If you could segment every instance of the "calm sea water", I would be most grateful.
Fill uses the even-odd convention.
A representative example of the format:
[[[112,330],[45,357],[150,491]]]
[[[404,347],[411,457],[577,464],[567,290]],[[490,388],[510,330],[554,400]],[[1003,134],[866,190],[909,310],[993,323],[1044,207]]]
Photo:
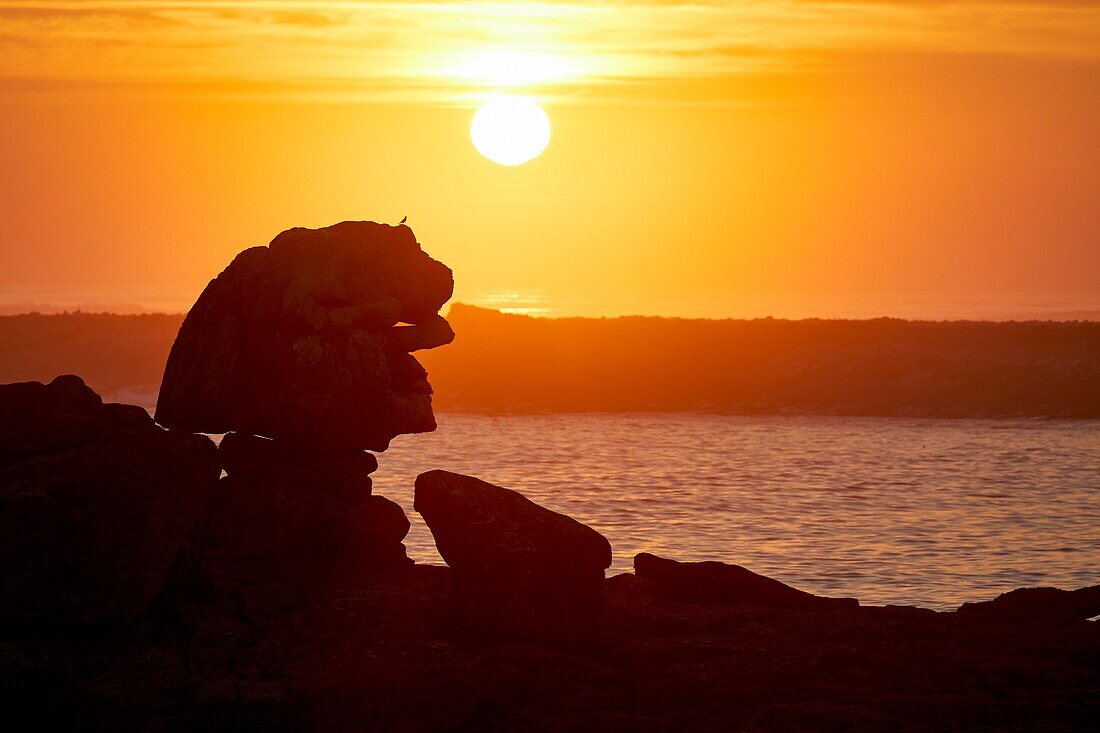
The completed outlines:
[[[1100,422],[951,420],[805,417],[747,417],[676,414],[489,416],[442,414],[436,433],[399,437],[380,459],[374,490],[404,505],[413,525],[406,542],[411,556],[422,562],[440,562],[429,531],[412,509],[414,476],[435,467],[472,475],[520,491],[540,504],[572,516],[602,532],[614,546],[612,573],[630,570],[634,554],[647,551],[682,560],[711,559],[735,563],[816,593],[859,597],[865,604],[904,603],[944,609],[1023,586],[1048,585],[1070,588],[1100,582]]]

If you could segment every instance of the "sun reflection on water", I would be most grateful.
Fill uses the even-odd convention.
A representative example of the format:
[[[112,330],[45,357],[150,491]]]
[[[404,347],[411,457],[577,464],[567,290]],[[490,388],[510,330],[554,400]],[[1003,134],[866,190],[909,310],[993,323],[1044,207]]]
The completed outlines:
[[[497,291],[481,294],[470,299],[471,304],[479,307],[497,310],[503,313],[536,316],[549,316],[555,313],[548,305],[548,299],[545,293],[529,291]]]

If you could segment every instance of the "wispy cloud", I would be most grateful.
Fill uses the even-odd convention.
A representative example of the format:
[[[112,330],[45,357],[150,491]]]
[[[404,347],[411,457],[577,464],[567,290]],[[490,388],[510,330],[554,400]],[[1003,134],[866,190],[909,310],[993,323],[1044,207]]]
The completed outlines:
[[[453,102],[509,84],[541,90],[613,89],[615,85],[686,79],[709,79],[757,73],[784,73],[832,67],[854,52],[998,54],[1087,59],[1100,59],[1100,2],[1061,0],[909,1],[895,0],[759,0],[755,2],[388,2],[321,0],[93,0],[0,2],[0,82],[13,89],[17,84],[167,85],[254,92]]]

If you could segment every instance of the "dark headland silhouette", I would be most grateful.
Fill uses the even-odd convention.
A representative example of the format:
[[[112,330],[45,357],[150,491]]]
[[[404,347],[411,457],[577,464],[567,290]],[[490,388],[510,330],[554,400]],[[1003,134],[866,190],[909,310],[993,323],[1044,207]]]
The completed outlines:
[[[928,322],[881,319],[857,321],[811,320],[699,320],[647,317],[595,318],[534,318],[454,304],[447,318],[462,337],[446,348],[420,352],[437,390],[435,409],[484,412],[705,411],[738,414],[815,414],[959,418],[1020,417],[1100,418],[1100,322]],[[62,373],[77,372],[99,393],[152,402],[182,315],[73,314],[0,316],[0,381],[49,380]]]
[[[614,548],[594,529],[474,477],[433,470],[418,477],[413,508],[425,518],[447,567],[417,565],[405,558],[406,509],[371,493],[375,456],[395,435],[435,429],[430,385],[412,352],[447,344],[454,334],[438,312],[452,293],[451,271],[426,255],[408,227],[349,221],[320,230],[291,229],[266,246],[246,250],[204,291],[180,328],[161,380],[156,422],[140,407],[106,403],[78,377],[0,385],[0,697],[8,720],[67,730],[661,731],[1090,729],[1100,709],[1100,630],[1100,585],[1076,590],[1022,589],[946,613],[905,606],[863,607],[856,599],[817,597],[733,564],[680,562],[641,552],[631,573],[604,579]],[[482,316],[460,308],[454,325],[469,352],[484,348],[541,388],[556,366],[593,347],[582,339],[541,365],[546,335],[491,342],[463,332],[464,319]],[[1059,349],[1078,350],[1080,332],[1069,332]],[[504,380],[499,387],[505,400],[517,386]],[[201,432],[228,433],[218,446]],[[166,324],[155,319],[136,322],[155,331]],[[497,321],[505,331],[526,321]]]

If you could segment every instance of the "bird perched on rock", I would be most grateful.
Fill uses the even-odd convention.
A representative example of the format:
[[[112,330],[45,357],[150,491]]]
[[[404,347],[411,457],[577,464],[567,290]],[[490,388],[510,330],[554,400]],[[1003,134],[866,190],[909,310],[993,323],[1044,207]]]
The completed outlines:
[[[406,216],[402,218],[403,219],[399,222],[399,226],[401,224],[405,224],[407,221],[407,216]]]

